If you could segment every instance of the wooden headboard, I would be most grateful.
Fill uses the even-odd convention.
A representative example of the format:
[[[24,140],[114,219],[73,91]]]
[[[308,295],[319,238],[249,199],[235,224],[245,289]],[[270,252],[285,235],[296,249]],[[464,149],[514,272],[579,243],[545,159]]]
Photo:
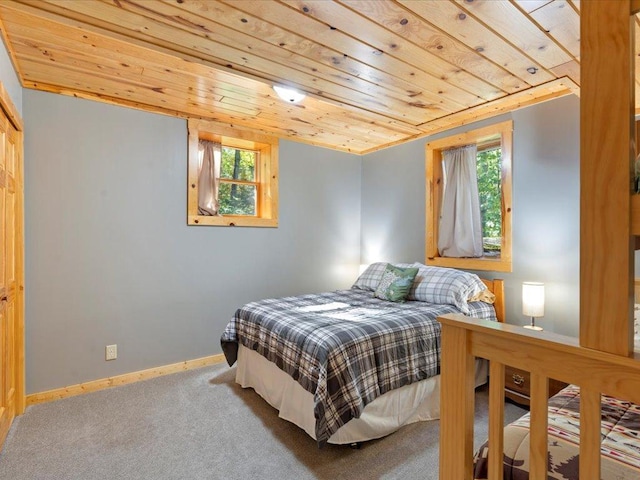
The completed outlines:
[[[504,287],[504,281],[501,279],[487,280],[489,279],[481,279],[485,284],[487,286],[488,290],[495,294],[495,298],[494,307],[496,312],[496,316],[499,322],[505,322],[506,315],[505,310]],[[635,288],[640,288],[638,282]]]
[[[640,279],[635,279],[634,282],[634,297],[635,303],[640,303]]]

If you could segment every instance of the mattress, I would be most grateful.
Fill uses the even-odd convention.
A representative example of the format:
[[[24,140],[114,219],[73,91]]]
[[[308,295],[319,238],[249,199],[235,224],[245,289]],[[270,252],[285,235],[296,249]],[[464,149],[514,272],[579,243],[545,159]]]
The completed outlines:
[[[411,423],[439,419],[440,403],[440,374],[428,379],[396,389],[382,395],[366,406],[359,418],[352,419],[332,434],[327,443],[336,444],[353,444],[384,437]],[[252,388],[264,399],[279,412],[280,417],[300,427],[315,440],[314,396],[305,390],[296,382],[276,366],[254,351],[240,345],[237,365],[236,382],[244,388]],[[481,359],[476,359],[476,387],[487,383],[488,361]]]

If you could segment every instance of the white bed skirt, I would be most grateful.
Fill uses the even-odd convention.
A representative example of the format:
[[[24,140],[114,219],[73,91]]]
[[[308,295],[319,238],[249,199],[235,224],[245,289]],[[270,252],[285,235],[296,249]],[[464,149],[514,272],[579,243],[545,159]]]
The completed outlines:
[[[366,406],[359,419],[353,419],[343,426],[329,438],[328,442],[334,444],[348,444],[366,441],[383,437],[397,430],[404,425],[420,421],[439,419],[440,375],[385,393]],[[271,405],[279,411],[279,416],[297,425],[316,440],[313,395],[304,389],[293,379],[264,357],[252,350],[240,345],[237,362],[236,382],[244,388],[252,388]],[[487,361],[478,359],[476,363],[476,387],[487,382]]]

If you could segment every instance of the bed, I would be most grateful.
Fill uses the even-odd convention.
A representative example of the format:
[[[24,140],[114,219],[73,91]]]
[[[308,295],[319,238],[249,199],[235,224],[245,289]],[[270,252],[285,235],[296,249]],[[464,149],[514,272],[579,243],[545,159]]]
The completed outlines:
[[[601,471],[603,480],[640,479],[640,406],[633,403],[619,400],[603,394],[602,398],[601,449]],[[569,385],[549,400],[548,435],[548,478],[560,480],[578,480],[579,448],[579,415],[580,389],[574,385]],[[529,478],[529,413],[504,428],[504,480],[520,480]],[[477,452],[475,457],[474,480],[487,480],[488,446],[486,442]]]
[[[601,402],[601,478],[605,480],[640,479],[640,405],[602,394]],[[548,478],[562,480],[578,480],[580,418],[580,388],[575,385],[569,385],[548,400]],[[504,432],[504,480],[520,480],[529,478],[530,413],[522,417],[506,426]],[[474,480],[484,480],[488,479],[488,441],[476,451],[474,459]],[[634,310],[634,352],[640,352],[640,304],[636,303]],[[640,297],[640,281],[636,280],[635,285],[636,302]]]
[[[390,264],[379,262],[369,266],[349,290],[262,300],[250,303],[237,310],[221,337],[221,345],[229,365],[237,364],[236,381],[243,387],[253,389],[279,411],[281,417],[299,426],[322,446],[327,443],[355,444],[384,436],[409,423],[439,418],[440,366],[440,325],[435,318],[446,313],[463,313],[470,316],[502,321],[504,308],[502,282],[483,280],[473,274],[456,270],[415,264]],[[377,296],[389,268],[417,271],[404,301],[390,301]],[[486,363],[478,361],[476,384],[486,383]]]

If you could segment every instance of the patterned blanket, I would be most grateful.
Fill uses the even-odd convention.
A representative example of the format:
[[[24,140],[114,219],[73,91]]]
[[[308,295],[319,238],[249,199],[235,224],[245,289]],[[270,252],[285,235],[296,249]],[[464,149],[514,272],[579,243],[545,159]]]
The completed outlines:
[[[319,446],[324,445],[331,435],[351,419],[358,418],[367,404],[386,392],[438,374],[440,357],[440,325],[436,318],[440,315],[460,312],[453,306],[414,301],[399,303],[385,301],[372,297],[374,292],[353,289],[326,293],[263,300],[250,303],[239,309],[222,334],[221,345],[230,366],[237,360],[238,343],[259,353],[289,375],[314,396],[315,432]],[[471,302],[472,316],[496,320],[493,305],[480,302]]]
[[[640,475],[640,406],[604,395],[602,395],[602,408],[601,479],[606,480],[639,479]],[[548,440],[549,462],[548,479],[578,480],[579,448],[579,387],[570,385],[549,400]],[[529,435],[529,419],[531,415],[527,414],[505,427],[504,446],[504,480],[517,480],[528,479]],[[487,480],[488,452],[488,445],[484,444],[476,453],[474,477],[477,480]]]

